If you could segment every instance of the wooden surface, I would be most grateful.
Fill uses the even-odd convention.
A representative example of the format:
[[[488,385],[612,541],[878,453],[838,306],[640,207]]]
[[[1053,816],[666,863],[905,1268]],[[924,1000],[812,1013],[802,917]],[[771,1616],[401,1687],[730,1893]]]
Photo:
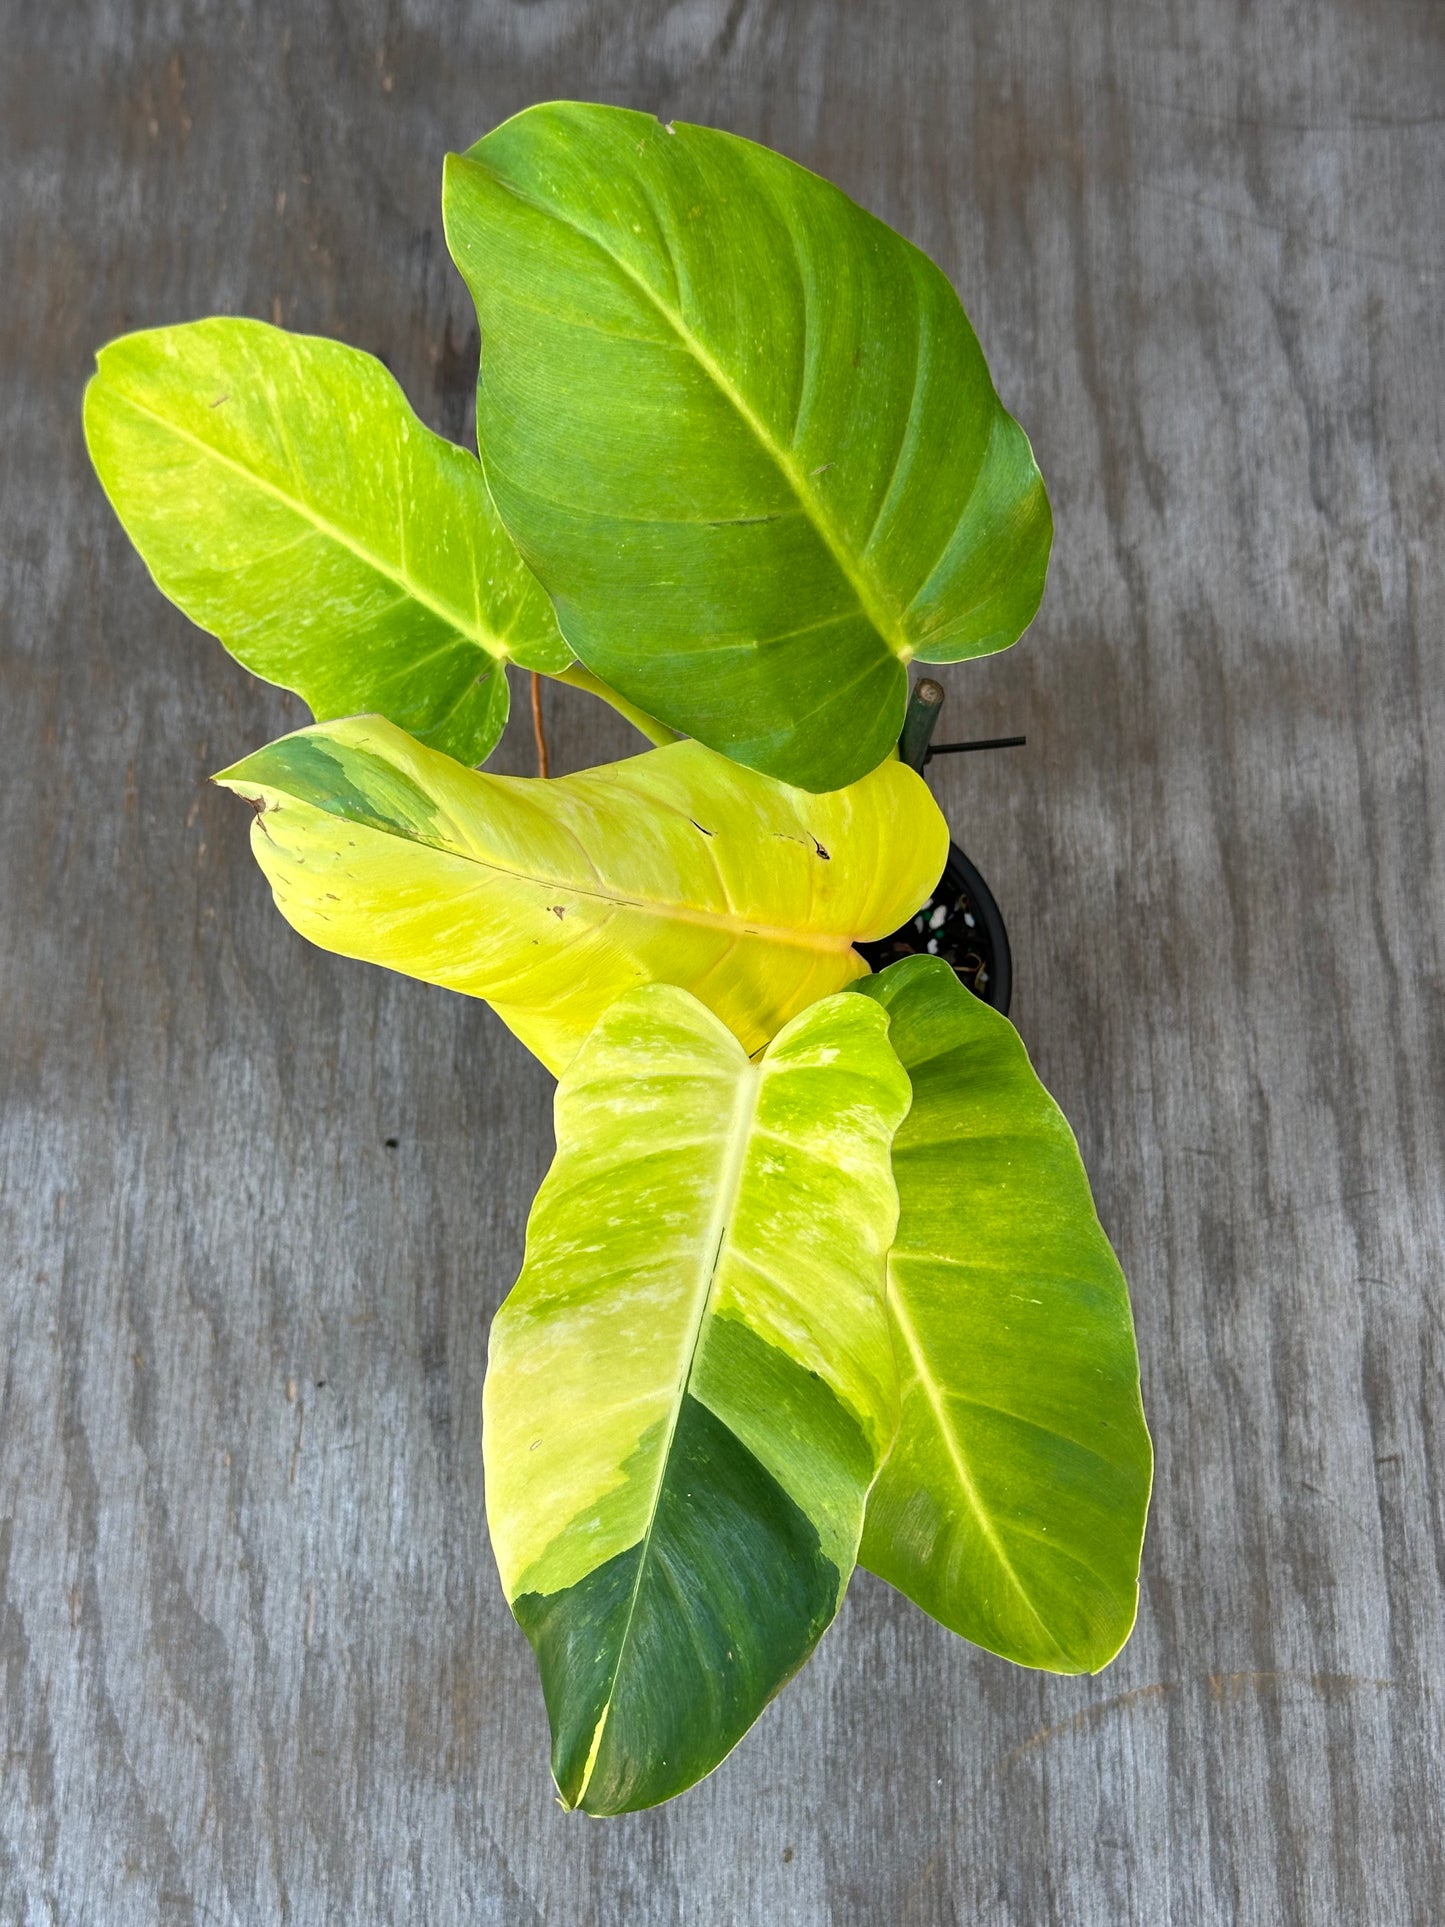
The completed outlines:
[[[1429,1923],[1445,1917],[1442,1144],[1442,354],[1445,13],[1429,0],[1128,0],[896,0],[199,5],[6,0],[0,39],[0,756],[0,1219],[5,1351],[0,1476],[0,1920],[22,1923],[484,1923],[488,1927],[974,1927],[974,1923]],[[501,1598],[485,1538],[478,1413],[488,1319],[518,1267],[526,1205],[550,1155],[549,1080],[481,1006],[306,949],[271,909],[236,802],[204,787],[206,774],[302,718],[160,602],[103,502],[80,443],[80,390],[95,345],[123,328],[233,310],[335,334],[384,356],[432,423],[465,438],[477,337],[440,233],[440,157],[528,102],[562,93],[617,100],[759,136],[823,171],[932,251],[956,282],[1050,483],[1060,535],[1042,618],[1012,655],[947,671],[946,735],[1029,732],[1028,750],[938,766],[940,795],[1011,922],[1020,1026],[1076,1127],[1133,1288],[1159,1468],[1136,1636],[1100,1679],[1033,1677],[968,1648],[861,1575],[817,1658],[710,1782],[662,1812],[591,1824],[552,1804],[534,1666]],[[626,726],[569,691],[549,696],[555,769],[629,752]],[[524,716],[497,767],[531,770]]]

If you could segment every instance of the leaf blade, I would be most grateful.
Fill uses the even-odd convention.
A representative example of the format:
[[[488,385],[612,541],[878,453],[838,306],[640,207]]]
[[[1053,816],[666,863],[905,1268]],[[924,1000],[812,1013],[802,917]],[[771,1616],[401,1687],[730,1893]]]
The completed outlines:
[[[867,970],[851,942],[897,927],[928,895],[946,856],[947,828],[921,779],[893,760],[848,790],[812,797],[728,762],[696,743],[678,743],[603,768],[544,782],[463,770],[377,718],[356,718],[297,732],[247,758],[215,779],[258,806],[251,843],[287,921],[319,945],[486,999],[550,1069],[563,1069],[608,1003],[641,981],[665,980],[695,991],[753,1052],[810,1001],[835,991]]]
[[[477,407],[483,457],[502,516],[557,602],[564,630],[585,662],[665,721],[754,766],[814,790],[842,785],[876,763],[899,733],[909,659],[954,660],[1007,645],[1028,625],[1041,595],[1050,534],[1046,499],[1026,439],[1001,407],[958,299],[932,262],[825,182],[770,151],[717,131],[563,101],[526,110],[447,163],[444,206],[449,246],[476,299],[485,344]]]
[[[1100,1670],[1120,1650],[1135,1622],[1139,1560],[1152,1471],[1127,1286],[1098,1221],[1072,1132],[1033,1072],[1013,1026],[966,991],[941,960],[913,957],[851,988],[889,1009],[891,1039],[912,1082],[913,1106],[893,1145],[901,1221],[890,1263],[889,1306],[904,1386],[899,1436],[870,1502],[860,1561],[960,1635],[1019,1663],[1065,1673]]]
[[[102,348],[85,400],[86,439],[103,488],[162,591],[257,675],[298,692],[319,719],[377,710],[462,762],[480,761],[493,748],[507,717],[506,661],[559,670],[571,660],[544,592],[519,559],[496,514],[475,459],[423,427],[381,363],[345,345],[240,319],[215,319],[126,335]]]
[[[757,1065],[688,992],[655,984],[624,996],[606,1012],[558,1087],[556,1157],[532,1210],[524,1269],[493,1325],[484,1398],[484,1450],[492,1540],[505,1592],[538,1654],[554,1737],[554,1775],[567,1804],[610,1813],[657,1803],[712,1769],[811,1650],[835,1611],[853,1564],[866,1495],[896,1423],[896,1382],[883,1302],[884,1261],[897,1212],[887,1147],[909,1100],[881,1012],[859,1000],[830,996],[794,1019]],[[781,1311],[777,1272],[785,1255],[790,1309]]]

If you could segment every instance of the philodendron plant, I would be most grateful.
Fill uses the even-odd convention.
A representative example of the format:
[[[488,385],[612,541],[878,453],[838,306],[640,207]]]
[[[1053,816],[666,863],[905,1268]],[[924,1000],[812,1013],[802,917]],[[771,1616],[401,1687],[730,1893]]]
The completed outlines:
[[[284,916],[315,944],[485,999],[556,1077],[556,1155],[531,1212],[522,1272],[494,1322],[482,1417],[488,1515],[502,1585],[539,1662],[562,1802],[601,1815],[661,1802],[713,1769],[815,1646],[860,1561],[959,1634],[1020,1664],[1069,1674],[1105,1666],[1130,1633],[1151,1467],[1128,1299],[1069,1130],[1009,1025],[936,958],[917,955],[872,976],[854,945],[890,934],[927,902],[948,854],[948,830],[922,779],[896,755],[911,662],[948,663],[1011,645],[1038,608],[1051,536],[1049,508],[1026,438],[1000,403],[959,300],[933,263],[838,190],[775,153],[722,132],[567,102],[530,108],[445,165],[445,232],[480,315],[479,460],[423,428],[382,365],[347,346],[224,318],[129,335],[104,348],[84,405],[87,440],[106,492],[161,589],[259,676],[299,693],[317,718],[217,777],[256,808],[251,842]],[[549,781],[481,771],[508,718],[508,664],[586,688],[627,715],[655,746],[625,761]]]

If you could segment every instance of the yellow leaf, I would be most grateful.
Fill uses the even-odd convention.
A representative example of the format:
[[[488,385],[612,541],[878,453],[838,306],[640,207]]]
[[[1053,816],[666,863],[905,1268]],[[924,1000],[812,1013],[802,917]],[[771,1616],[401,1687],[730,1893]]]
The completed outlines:
[[[317,945],[485,999],[555,1074],[563,1071],[602,1012],[631,987],[659,980],[692,991],[754,1054],[801,1009],[868,973],[852,942],[886,936],[925,902],[946,860],[948,830],[922,779],[893,759],[846,789],[819,795],[783,785],[688,740],[554,781],[514,778],[465,769],[376,716],[322,724],[276,741],[215,779],[257,806],[252,845],[287,921]]]

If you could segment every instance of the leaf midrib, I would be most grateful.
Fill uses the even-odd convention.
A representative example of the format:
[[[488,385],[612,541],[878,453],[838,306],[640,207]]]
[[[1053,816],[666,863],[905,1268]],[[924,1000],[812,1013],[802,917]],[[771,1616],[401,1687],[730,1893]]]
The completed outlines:
[[[764,1069],[745,1060],[738,1066],[737,1083],[712,1213],[701,1249],[707,1254],[705,1266],[700,1267],[697,1304],[685,1344],[685,1362],[678,1378],[667,1439],[659,1456],[659,1467],[626,1619],[620,1636],[607,1695],[591,1739],[587,1761],[574,1804],[580,1807],[593,1774],[627,1646],[647,1566],[676,1431],[715,1290],[718,1271],[736,1205],[757,1111]]]
[[[556,209],[525,193],[485,163],[469,155],[462,158],[478,168],[505,193],[591,245],[626,276],[674,332],[683,347],[701,367],[752,432],[760,447],[783,475],[802,512],[827,549],[870,624],[893,655],[905,664],[913,658],[914,644],[897,625],[838,534],[789,449],[779,442],[712,354],[687,325],[683,317],[657,294],[645,279],[603,241]]]
[[[413,576],[382,558],[355,537],[325,518],[312,505],[220,450],[177,422],[116,386],[111,391],[116,401],[145,417],[282,504],[304,522],[352,554],[495,660],[511,661],[511,654],[502,636],[479,626],[474,619],[462,616],[457,609],[426,593]]]
[[[931,1408],[962,1493],[985,1540],[1013,1590],[1055,1653],[1068,1668],[1070,1659],[1036,1607],[1013,1564],[974,1483],[961,1441],[950,1421],[940,1387],[929,1370],[925,1354],[906,1307],[904,1296],[890,1281],[889,1303],[894,1322],[908,1349],[916,1377]]]

